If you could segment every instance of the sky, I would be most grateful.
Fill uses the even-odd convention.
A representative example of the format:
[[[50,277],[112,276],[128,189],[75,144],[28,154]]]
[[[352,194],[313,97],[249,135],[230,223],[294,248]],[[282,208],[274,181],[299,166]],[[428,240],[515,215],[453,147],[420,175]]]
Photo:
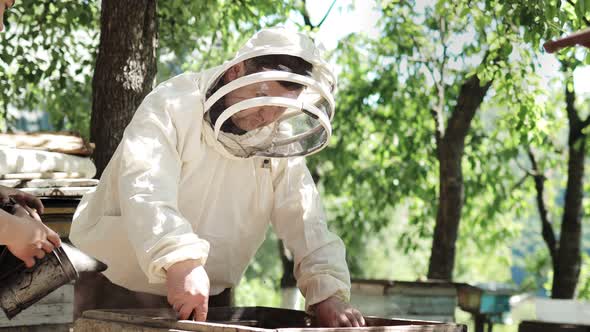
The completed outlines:
[[[380,15],[379,11],[373,8],[374,1],[358,0],[336,0],[336,4],[320,28],[316,37],[324,46],[328,51],[336,47],[338,40],[351,33],[363,31],[370,36],[377,35],[377,28],[374,26],[379,19]],[[542,78],[542,84],[548,86],[551,79],[559,76],[559,63],[554,55],[543,52],[539,54],[540,67],[539,72]],[[590,66],[586,66],[577,69],[574,73],[574,84],[576,92],[590,94]],[[317,24],[325,14],[332,3],[333,0],[314,0],[307,2],[308,9],[312,23]],[[423,1],[417,0],[417,10],[421,10],[430,0]],[[354,1],[354,7],[350,8],[353,3]]]

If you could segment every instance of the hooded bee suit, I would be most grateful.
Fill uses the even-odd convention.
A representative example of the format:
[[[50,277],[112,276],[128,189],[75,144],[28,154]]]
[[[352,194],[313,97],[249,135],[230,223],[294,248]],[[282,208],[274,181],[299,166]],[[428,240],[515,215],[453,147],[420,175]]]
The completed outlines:
[[[264,239],[269,223],[294,256],[297,284],[310,306],[333,295],[348,301],[350,280],[342,241],[327,229],[319,195],[302,156],[317,152],[326,145],[331,134],[330,122],[334,111],[333,89],[336,81],[313,41],[304,35],[281,28],[264,29],[253,36],[231,61],[200,74],[185,73],[160,84],[145,98],[125,131],[121,142],[104,172],[95,191],[85,195],[75,214],[70,234],[71,241],[82,250],[106,263],[110,268],[103,274],[114,283],[134,291],[166,295],[166,270],[175,263],[190,259],[201,260],[211,281],[211,296],[236,285]],[[231,67],[247,59],[274,54],[292,55],[304,59],[313,66],[307,76],[279,70],[266,70],[245,75],[228,83],[222,81],[223,74]],[[223,127],[233,114],[256,107],[274,107],[281,110],[281,117],[272,123],[243,133],[225,132]],[[231,90],[253,84],[260,90],[256,97],[241,101],[212,116],[214,106]],[[286,81],[303,85],[301,93],[289,93],[279,96],[265,95],[266,82]]]

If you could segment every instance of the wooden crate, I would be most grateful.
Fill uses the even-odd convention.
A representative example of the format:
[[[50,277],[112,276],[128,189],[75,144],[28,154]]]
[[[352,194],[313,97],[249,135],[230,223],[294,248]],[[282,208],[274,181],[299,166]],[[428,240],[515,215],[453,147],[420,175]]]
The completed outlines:
[[[45,330],[58,331],[58,326],[69,327],[73,322],[74,298],[74,284],[67,284],[52,292],[42,299],[17,315],[10,321],[0,309],[0,327],[4,332],[4,328],[10,328],[15,331],[32,331],[39,328],[44,325],[50,324],[55,325],[54,328]]]
[[[75,321],[74,332],[107,331],[146,332],[178,331],[221,332],[343,332],[355,330],[369,332],[467,332],[466,326],[448,323],[404,320],[394,320],[370,317],[365,317],[368,327],[356,328],[318,328],[314,319],[301,311],[274,308],[258,307],[222,307],[218,308],[209,308],[208,322],[180,321],[176,320],[176,314],[170,309],[137,309],[115,310],[92,310],[84,312],[83,317]]]
[[[476,314],[500,314],[511,311],[509,301],[511,296],[515,293],[515,289],[506,287],[495,289],[483,286],[476,286],[468,284],[457,284],[459,301],[459,305],[462,310]]]
[[[457,292],[455,284],[448,282],[416,282],[385,280],[363,280],[357,279],[352,281],[351,296],[351,303],[366,315],[390,318],[398,318],[450,322],[454,322],[454,315],[457,304]]]

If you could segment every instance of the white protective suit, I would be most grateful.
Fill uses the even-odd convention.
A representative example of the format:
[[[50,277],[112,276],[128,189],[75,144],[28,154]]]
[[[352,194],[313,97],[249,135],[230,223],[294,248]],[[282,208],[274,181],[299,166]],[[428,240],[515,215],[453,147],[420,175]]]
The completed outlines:
[[[131,290],[166,295],[166,269],[182,260],[195,259],[204,263],[211,283],[211,295],[218,294],[226,288],[237,285],[246,268],[264,239],[269,223],[294,256],[296,280],[309,306],[332,296],[349,299],[350,279],[342,241],[328,230],[318,192],[302,157],[282,158],[257,157],[239,158],[229,153],[215,137],[214,129],[204,118],[205,93],[212,79],[226,69],[226,65],[199,74],[185,73],[162,83],[146,97],[126,129],[122,140],[94,192],[85,195],[75,214],[69,238],[76,246],[107,264],[109,268],[104,274],[114,283]],[[301,43],[301,36],[280,28],[262,30],[242,48],[238,55],[267,48],[271,54],[287,48],[315,66],[322,64],[319,51],[312,43]]]

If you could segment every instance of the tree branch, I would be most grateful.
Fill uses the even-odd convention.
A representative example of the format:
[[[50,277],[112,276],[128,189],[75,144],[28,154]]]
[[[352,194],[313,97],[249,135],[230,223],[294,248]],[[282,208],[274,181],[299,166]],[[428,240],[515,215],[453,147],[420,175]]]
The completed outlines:
[[[429,64],[432,60],[425,58],[406,58],[407,61],[410,62],[416,63]]]
[[[473,75],[463,82],[460,88],[457,102],[449,119],[446,131],[445,140],[450,140],[454,142],[461,142],[468,133],[472,120],[477,110],[480,106],[486,94],[492,83],[492,80],[482,84],[477,75]]]
[[[517,159],[516,162],[516,163],[518,167],[519,168],[525,173],[525,177],[529,177],[527,176],[533,177],[537,175],[537,173],[526,168],[519,163]]]
[[[312,29],[316,27],[311,23],[311,22],[308,10],[307,11],[306,0],[303,0],[302,3],[302,7],[301,12],[304,20],[304,24]]]
[[[566,111],[568,118],[570,130],[569,137],[569,142],[571,146],[576,140],[582,136],[582,130],[584,127],[584,122],[588,121],[587,119],[583,122],[581,120],[575,107],[575,100],[576,96],[574,90],[569,88],[570,84],[573,86],[573,77],[572,73],[571,66],[567,61],[563,60],[561,62],[563,74],[566,76],[565,81],[565,91]]]
[[[542,225],[542,236],[548,248],[553,264],[555,264],[557,257],[557,245],[555,235],[551,225],[545,203],[543,198],[545,177],[539,170],[535,156],[531,148],[529,146],[527,153],[532,165],[533,178],[535,183],[537,205]]]
[[[437,89],[438,95],[438,103],[436,107],[436,115],[435,122],[437,126],[437,141],[443,138],[445,134],[444,114],[445,98],[445,85],[444,81],[446,68],[445,68],[448,57],[447,55],[448,47],[446,44],[447,38],[447,34],[446,23],[445,18],[441,16],[439,20],[439,33],[441,41],[443,48],[443,53],[442,58],[439,64],[439,70],[440,80],[437,82],[435,79],[435,84]]]
[[[532,175],[531,174],[530,172],[525,172],[525,173],[521,178],[516,184],[512,186],[510,191],[512,191],[521,186],[528,177]]]
[[[445,31],[439,31],[441,36],[441,42],[443,45],[443,59],[439,62],[434,57],[418,58],[408,58],[407,60],[411,62],[422,63],[427,70],[428,70],[436,88],[438,97],[438,102],[431,110],[431,114],[435,123],[435,137],[438,147],[445,133],[444,112],[445,95],[444,82],[443,83],[444,77],[445,66],[447,59],[447,47],[445,43]],[[417,51],[423,56],[426,54],[416,39],[414,35],[409,35]],[[429,65],[432,63],[439,63],[440,76],[440,80],[438,80],[434,69]],[[443,28],[443,21],[441,17],[439,30],[445,29],[446,25]]]

